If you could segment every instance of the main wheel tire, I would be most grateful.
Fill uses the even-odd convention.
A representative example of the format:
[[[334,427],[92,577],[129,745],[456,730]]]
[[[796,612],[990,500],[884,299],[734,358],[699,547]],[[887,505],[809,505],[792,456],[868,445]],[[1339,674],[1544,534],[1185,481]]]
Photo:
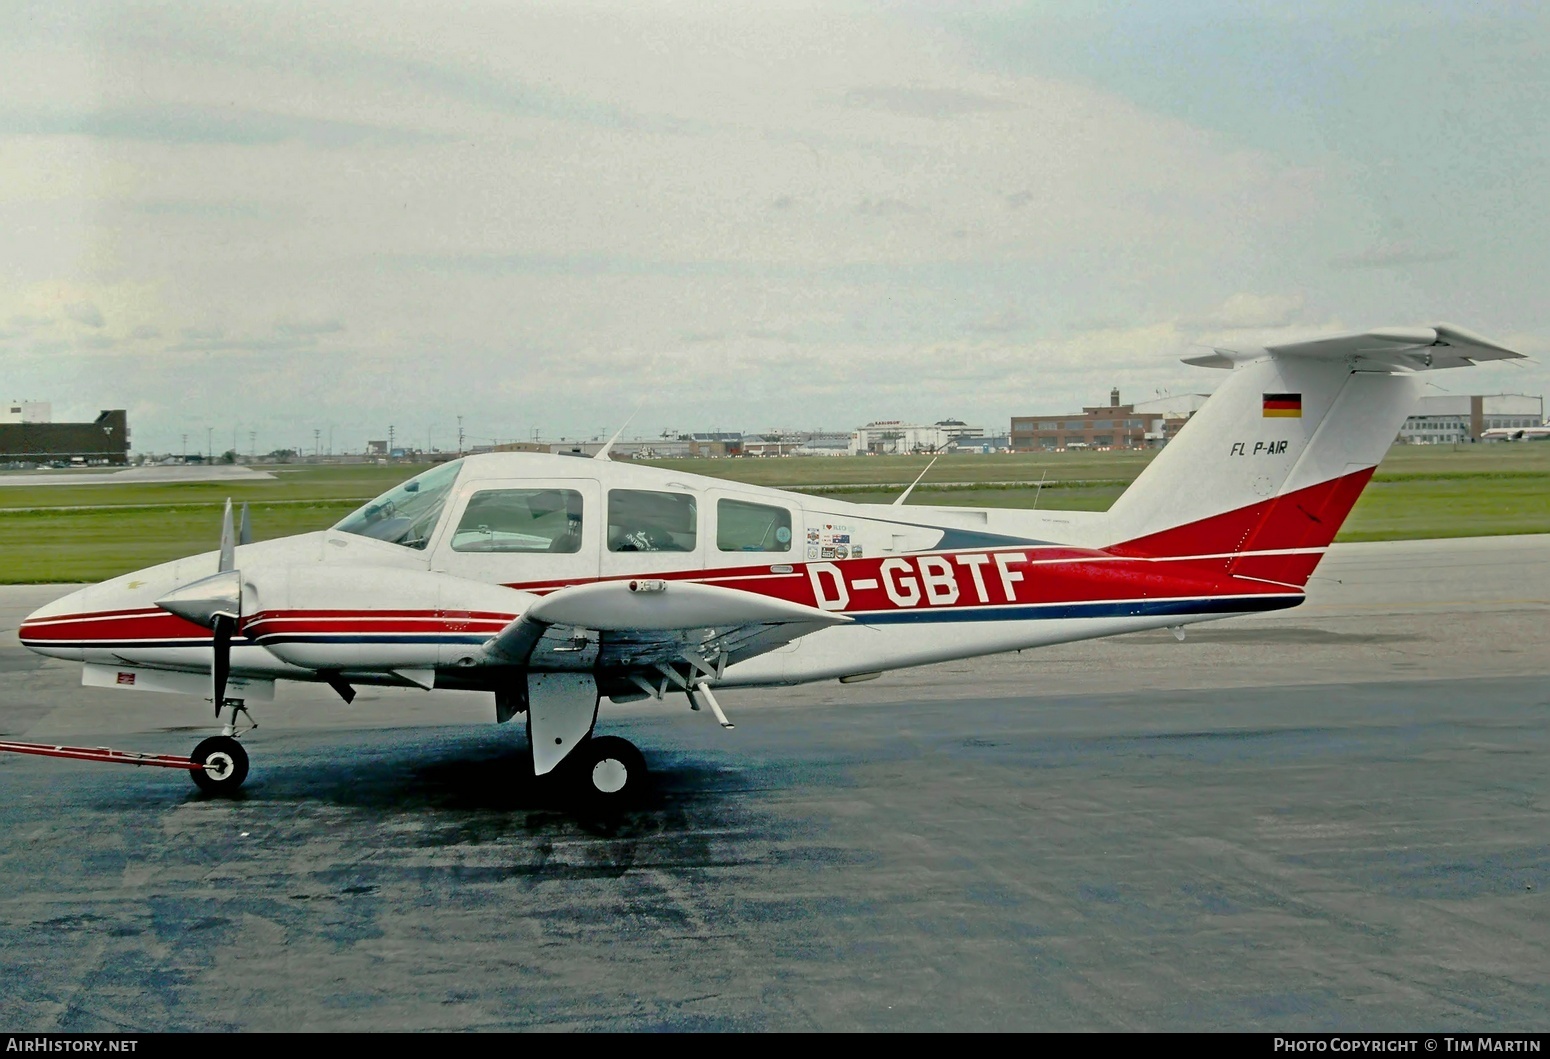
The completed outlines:
[[[599,808],[615,808],[634,803],[646,788],[648,770],[643,754],[631,743],[619,736],[592,737],[576,751],[577,759],[573,775],[583,799],[591,806]]]
[[[193,781],[204,792],[215,794],[229,794],[235,792],[246,779],[249,769],[248,756],[239,742],[228,736],[214,736],[201,741],[190,756],[190,762],[202,766],[189,772]]]

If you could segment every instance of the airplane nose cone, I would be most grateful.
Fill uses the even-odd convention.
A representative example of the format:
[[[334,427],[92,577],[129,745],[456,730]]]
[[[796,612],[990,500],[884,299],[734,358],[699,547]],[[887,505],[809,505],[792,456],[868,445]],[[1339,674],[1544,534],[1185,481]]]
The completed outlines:
[[[80,659],[82,655],[76,626],[90,608],[85,599],[88,588],[66,593],[39,607],[22,620],[18,629],[18,638],[22,645],[40,654],[69,659]]]
[[[140,570],[70,592],[36,609],[22,623],[18,633],[22,643],[34,651],[56,657],[84,659],[82,651],[89,648],[112,649],[125,642],[157,636],[163,632],[154,622],[171,617],[154,602],[176,586],[179,562]]]

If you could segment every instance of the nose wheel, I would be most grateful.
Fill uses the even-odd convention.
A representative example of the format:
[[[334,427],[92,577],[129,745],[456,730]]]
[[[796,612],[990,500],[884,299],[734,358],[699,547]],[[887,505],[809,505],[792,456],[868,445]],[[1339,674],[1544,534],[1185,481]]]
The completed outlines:
[[[189,771],[194,784],[207,793],[226,795],[234,793],[246,779],[249,769],[248,756],[239,742],[230,736],[220,735],[205,739],[197,745],[190,757],[190,762],[201,767]]]

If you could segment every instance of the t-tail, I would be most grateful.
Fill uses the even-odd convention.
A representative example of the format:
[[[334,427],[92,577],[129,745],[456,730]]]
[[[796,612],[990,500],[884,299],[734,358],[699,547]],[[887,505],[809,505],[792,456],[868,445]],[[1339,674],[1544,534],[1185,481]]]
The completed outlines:
[[[1421,396],[1421,372],[1489,360],[1519,359],[1522,355],[1460,328],[1440,324],[1433,327],[1379,329],[1245,351],[1219,350],[1186,363],[1231,369],[1231,375],[1108,512],[1109,551],[1122,555],[1190,559],[1239,576],[1303,587]]]

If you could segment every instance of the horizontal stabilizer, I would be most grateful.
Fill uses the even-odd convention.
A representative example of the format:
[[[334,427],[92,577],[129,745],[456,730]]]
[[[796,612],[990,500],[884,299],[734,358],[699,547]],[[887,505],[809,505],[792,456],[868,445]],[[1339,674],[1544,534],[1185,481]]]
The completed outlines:
[[[1523,355],[1465,329],[1447,324],[1438,324],[1430,327],[1382,328],[1364,332],[1355,332],[1246,350],[1216,349],[1210,354],[1184,358],[1185,363],[1204,367],[1227,368],[1268,356],[1348,362],[1352,370],[1418,371],[1471,365],[1481,361],[1526,359]]]

